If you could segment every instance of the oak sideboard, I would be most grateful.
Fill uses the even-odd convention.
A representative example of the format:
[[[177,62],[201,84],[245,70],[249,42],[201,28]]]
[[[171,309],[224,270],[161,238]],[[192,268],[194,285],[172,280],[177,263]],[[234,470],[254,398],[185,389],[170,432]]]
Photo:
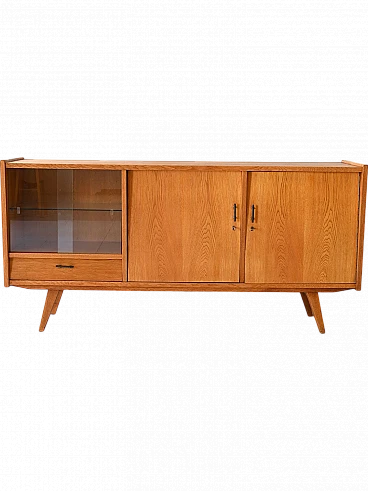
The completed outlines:
[[[325,333],[318,293],[361,288],[367,175],[367,166],[348,161],[308,163],[213,162],[103,161],[30,160],[19,158],[1,161],[1,188],[4,276],[5,286],[48,290],[39,330],[43,332],[51,314],[55,314],[64,290],[135,290],[300,292],[307,314],[314,317],[320,332]]]

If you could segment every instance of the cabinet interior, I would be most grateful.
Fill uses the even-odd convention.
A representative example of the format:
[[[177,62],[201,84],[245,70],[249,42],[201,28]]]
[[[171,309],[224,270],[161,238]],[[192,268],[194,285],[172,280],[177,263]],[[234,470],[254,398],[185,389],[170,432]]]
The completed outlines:
[[[105,170],[38,169],[9,169],[7,173],[10,247],[10,252],[69,253],[104,254],[121,254],[122,250],[121,230],[122,212],[121,171]]]

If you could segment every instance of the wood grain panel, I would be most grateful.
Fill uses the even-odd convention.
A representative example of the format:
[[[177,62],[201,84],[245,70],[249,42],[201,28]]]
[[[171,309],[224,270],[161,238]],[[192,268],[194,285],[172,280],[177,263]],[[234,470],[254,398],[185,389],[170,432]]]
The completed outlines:
[[[241,192],[242,176],[240,172],[228,173],[196,172],[136,171],[128,172],[128,281],[161,281],[174,282],[239,281]],[[237,222],[233,221],[233,204],[237,204]]]
[[[122,281],[122,274],[121,259],[115,259],[106,260],[96,259],[76,259],[72,257],[66,258],[43,259],[27,258],[10,258],[10,278],[13,280],[60,280],[70,281],[74,280],[107,281]],[[58,265],[69,266],[64,268],[57,267]]]
[[[4,280],[4,286],[9,288],[9,260],[8,256],[9,250],[9,241],[8,218],[7,193],[6,184],[6,171],[5,162],[1,160],[0,166],[1,176],[1,197],[2,219],[2,226],[3,248],[3,258]]]
[[[345,282],[352,283],[356,282],[359,181],[359,174],[299,173],[252,173],[250,177],[248,213],[250,217],[252,203],[256,206],[255,223],[248,222],[246,253],[246,281],[263,283],[330,283]],[[253,224],[254,230],[250,231]]]

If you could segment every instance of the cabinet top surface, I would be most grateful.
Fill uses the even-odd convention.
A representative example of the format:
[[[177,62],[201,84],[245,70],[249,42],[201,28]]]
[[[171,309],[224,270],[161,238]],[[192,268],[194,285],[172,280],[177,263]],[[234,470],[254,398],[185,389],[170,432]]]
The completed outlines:
[[[28,159],[5,160],[7,168],[29,168],[36,167],[43,168],[72,169],[83,168],[87,169],[146,170],[220,170],[228,171],[237,170],[249,171],[250,170],[259,171],[314,171],[337,172],[361,172],[364,166],[349,161],[333,162],[235,162],[231,161],[227,162],[215,161],[124,161],[80,160],[50,160]]]

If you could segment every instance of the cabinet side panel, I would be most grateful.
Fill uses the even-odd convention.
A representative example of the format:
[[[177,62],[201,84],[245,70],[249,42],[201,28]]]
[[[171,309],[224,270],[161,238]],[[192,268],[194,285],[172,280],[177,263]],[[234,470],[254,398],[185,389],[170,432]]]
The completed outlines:
[[[1,195],[2,217],[3,246],[3,257],[4,279],[4,286],[9,288],[9,256],[8,258],[9,250],[9,243],[8,220],[7,198],[6,181],[6,171],[5,162],[1,160],[1,167],[0,165],[1,175]]]
[[[358,240],[357,263],[357,272],[356,289],[361,290],[362,277],[363,257],[364,238],[365,222],[366,203],[367,187],[367,173],[368,167],[364,166],[361,174],[360,175],[359,198],[359,221]]]

